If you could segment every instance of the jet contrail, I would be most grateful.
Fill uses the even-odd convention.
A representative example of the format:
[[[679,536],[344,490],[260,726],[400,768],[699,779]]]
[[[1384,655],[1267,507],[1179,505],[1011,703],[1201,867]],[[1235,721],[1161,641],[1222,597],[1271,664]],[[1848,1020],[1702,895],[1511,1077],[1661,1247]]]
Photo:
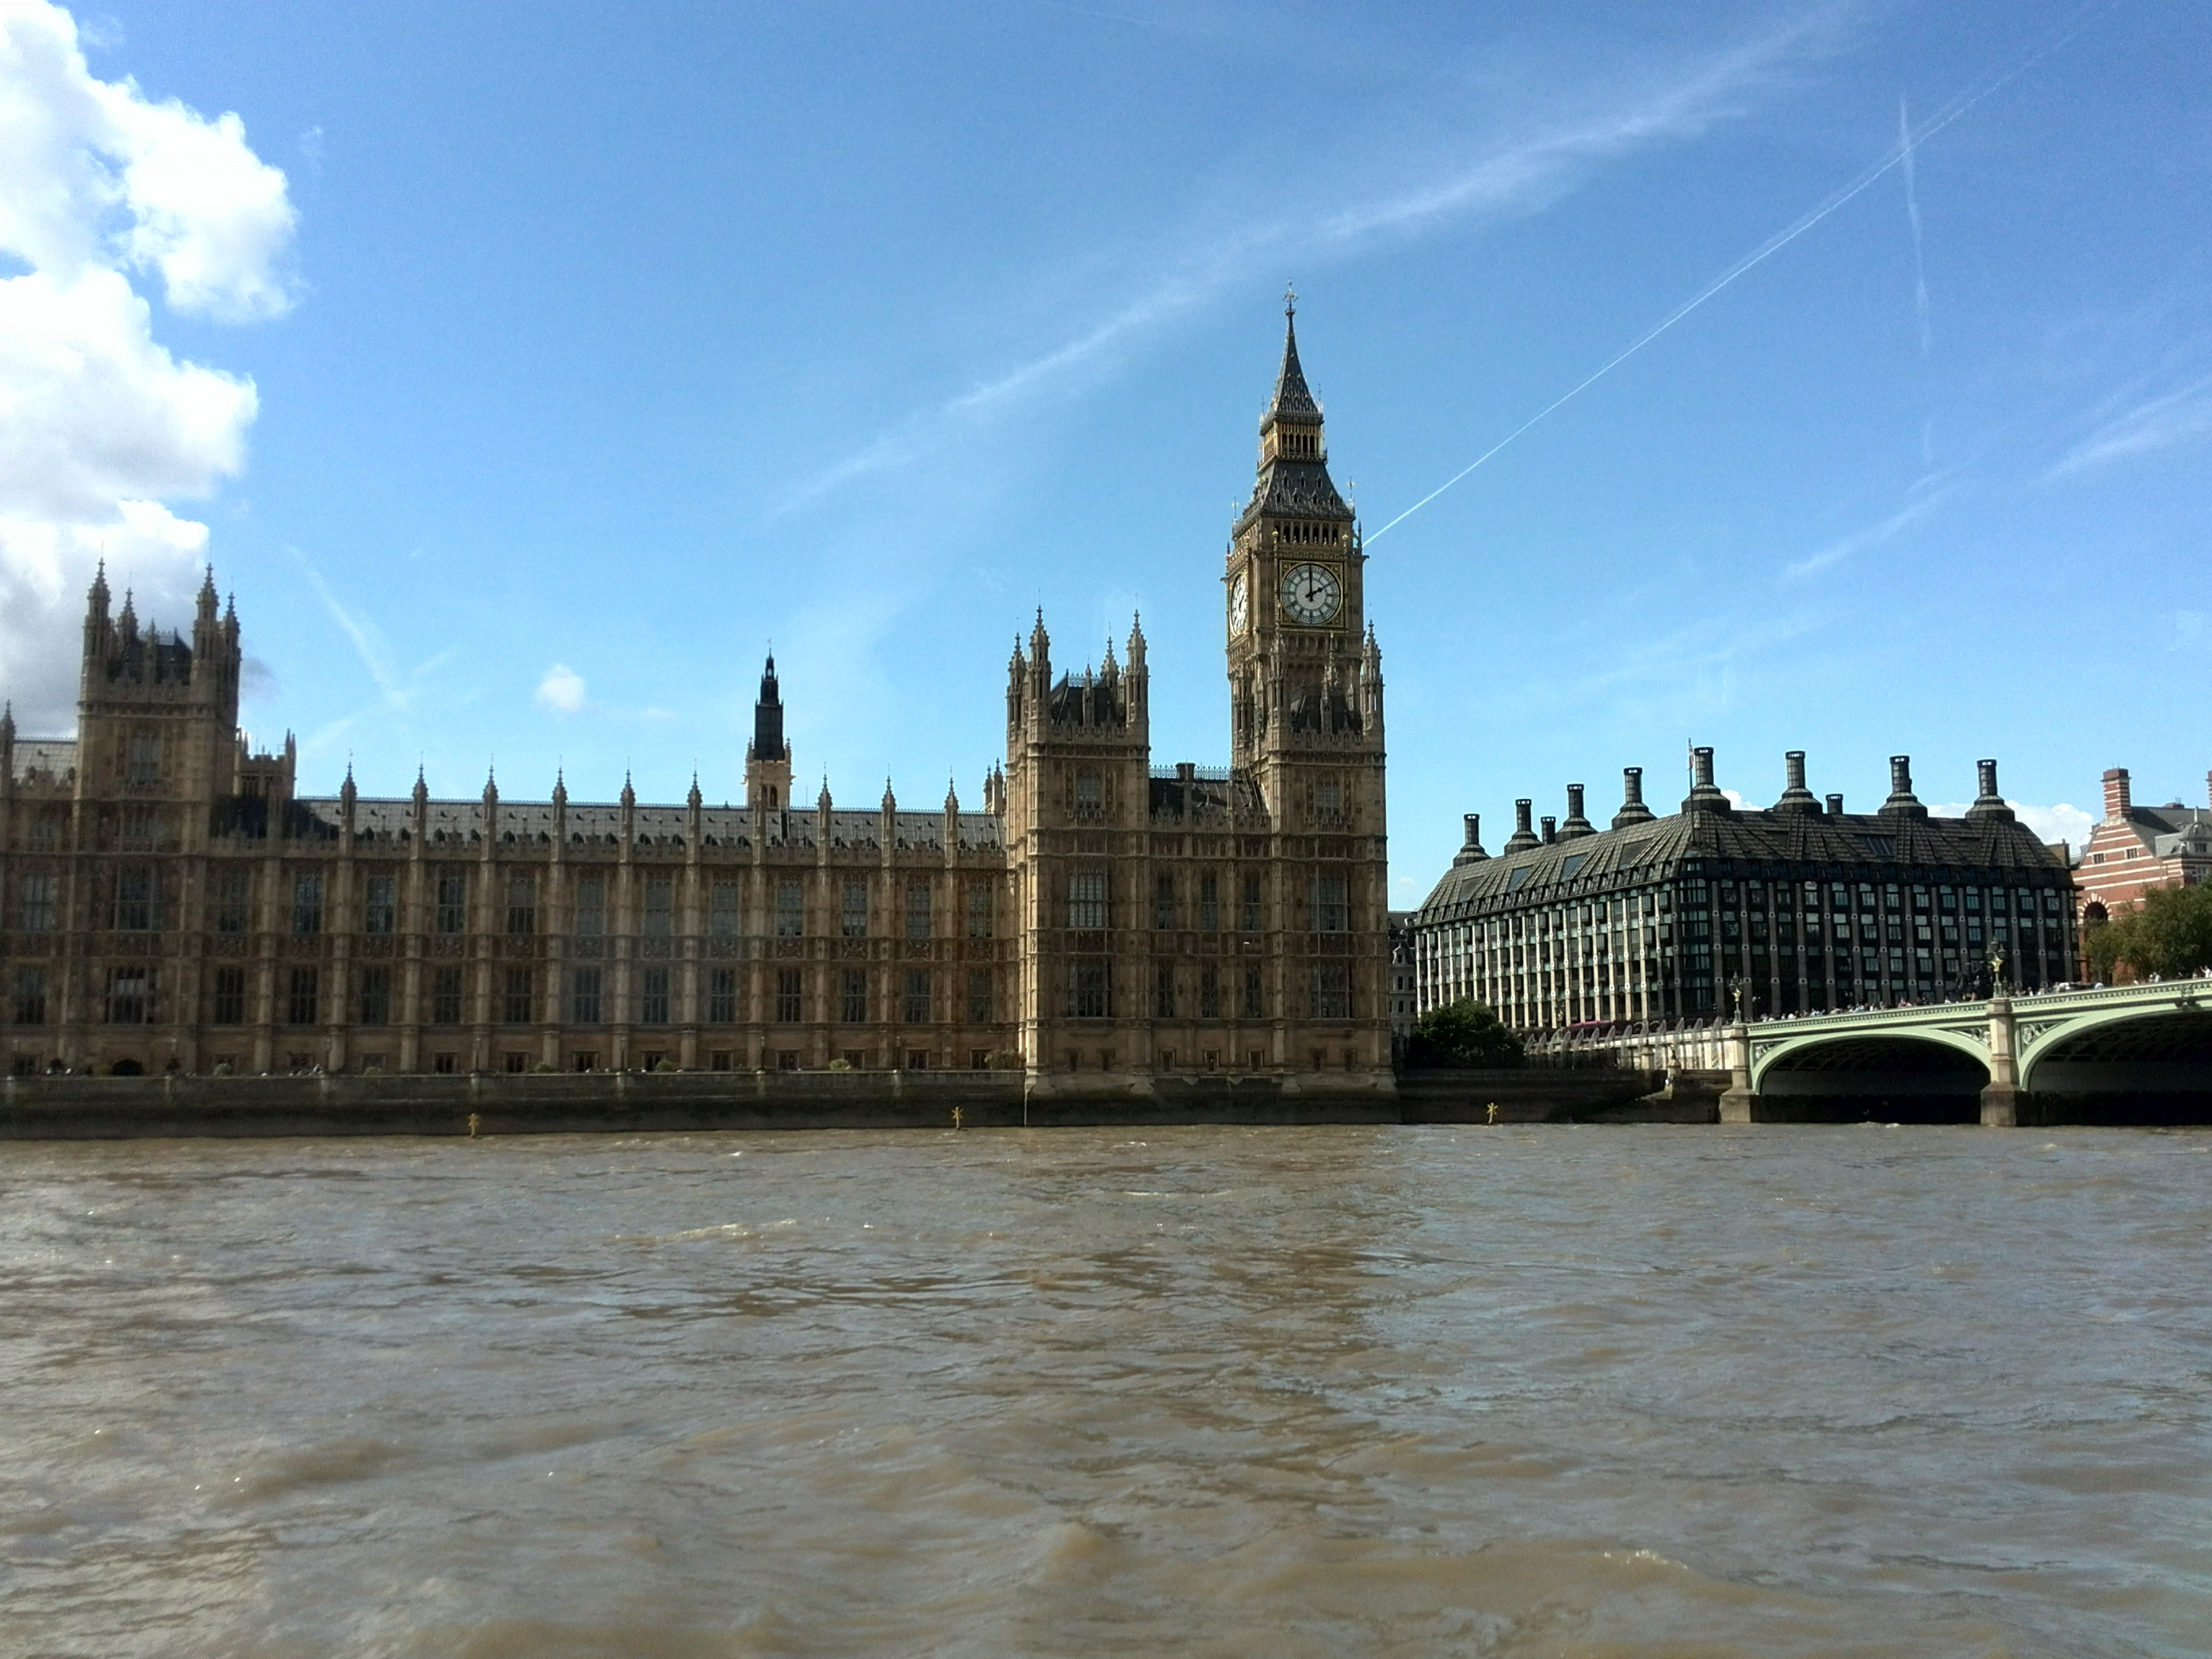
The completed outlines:
[[[1905,199],[1915,260],[1916,288],[1916,307],[1921,351],[1924,360],[1931,354],[1932,342],[1929,319],[1929,300],[1924,266],[1923,222],[1917,202],[1917,183],[1913,140],[1911,132],[1905,99],[1901,94],[1899,106],[1899,125]]]
[[[2106,9],[2115,0],[2089,0],[2023,59],[2001,75],[1961,94],[1916,132],[1909,131],[1863,173],[1741,259],[1626,349],[1513,430],[1442,484],[1364,538],[1370,543],[1453,487],[1526,433],[1759,264],[1841,209],[1901,163],[1908,162],[1914,148],[1936,136],[2081,31],[2095,13]]]

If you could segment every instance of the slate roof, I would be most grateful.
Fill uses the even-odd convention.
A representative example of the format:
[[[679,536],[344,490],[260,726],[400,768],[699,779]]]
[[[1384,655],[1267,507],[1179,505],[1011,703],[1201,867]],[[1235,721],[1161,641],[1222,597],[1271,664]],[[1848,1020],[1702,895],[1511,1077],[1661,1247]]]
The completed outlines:
[[[1252,498],[1239,518],[1240,525],[1259,514],[1329,519],[1349,523],[1354,515],[1334,487],[1323,460],[1276,456],[1261,466]],[[1323,416],[1308,386],[1297,356],[1293,321],[1287,325],[1284,358],[1268,407],[1261,419],[1263,431],[1279,418],[1320,422]]]
[[[427,804],[427,828],[432,848],[479,846],[485,824],[482,801],[433,800]],[[550,844],[555,818],[551,803],[500,801],[495,828],[501,842]],[[565,828],[571,847],[617,844],[623,811],[619,804],[570,803],[566,809]],[[679,848],[690,830],[687,807],[638,805],[631,813],[635,846]],[[883,817],[879,810],[832,810],[830,828],[831,850],[880,851]],[[411,800],[359,799],[356,805],[356,835],[372,834],[395,842],[414,825]],[[750,847],[754,818],[749,809],[726,806],[702,808],[700,836],[708,847]],[[894,814],[895,850],[944,850],[945,815],[939,811],[902,811]],[[814,848],[819,844],[819,813],[809,808],[769,815],[769,846]],[[1003,821],[994,814],[963,811],[957,819],[961,849],[996,848],[1003,844]],[[342,821],[342,804],[335,798],[303,799],[295,805],[334,834]]]
[[[1294,318],[1286,319],[1286,337],[1284,358],[1267,410],[1267,418],[1321,419],[1322,410],[1308,387],[1296,349]]]
[[[1244,517],[1261,514],[1322,518],[1349,522],[1354,515],[1334,485],[1324,462],[1291,459],[1278,456],[1263,466]]]
[[[2202,852],[2212,842],[2212,810],[2183,807],[2176,802],[2156,807],[2133,806],[2127,817],[2157,857],[2166,858]]]
[[[1913,872],[1987,872],[1992,878],[2048,885],[2063,884],[2067,875],[2031,830],[2003,816],[1970,820],[1883,813],[1831,816],[1824,812],[1739,810],[1686,812],[1457,865],[1436,884],[1418,914],[1426,922],[1471,911],[1544,904],[1593,889],[1627,886],[1668,878],[1694,856],[1709,876],[1721,860],[1729,861],[1737,875],[1786,879],[1918,879]]]

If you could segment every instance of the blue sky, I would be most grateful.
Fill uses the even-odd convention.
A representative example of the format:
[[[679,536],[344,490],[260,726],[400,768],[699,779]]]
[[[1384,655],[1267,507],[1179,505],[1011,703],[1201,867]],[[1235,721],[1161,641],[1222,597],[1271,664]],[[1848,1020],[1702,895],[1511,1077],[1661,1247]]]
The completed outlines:
[[[2212,453],[2212,11],[2184,3],[1314,7],[1278,3],[714,6],[129,4],[76,13],[1,0],[0,441],[0,674],[27,730],[66,726],[82,586],[99,554],[167,621],[207,556],[237,598],[255,668],[246,720],[263,740],[299,732],[304,788],[331,790],[350,758],[365,793],[475,793],[494,758],[504,792],[611,797],[629,768],[647,799],[736,795],[760,657],[775,642],[800,776],[845,799],[976,798],[1000,745],[1006,656],[1042,604],[1060,663],[1081,666],[1141,608],[1152,650],[1156,761],[1226,757],[1218,561],[1280,345],[1280,291],[1297,283],[1303,356],[1370,537],[1368,603],[1385,655],[1395,897],[1425,891],[1477,810],[1495,846],[1519,794],[1554,812],[1575,781],[1609,814],[1625,763],[1673,799],[1688,742],[1716,745],[1723,782],[1761,802],[1780,791],[1784,749],[1809,750],[1813,787],[1870,808],[1902,751],[1931,804],[1969,799],[1976,757],[2000,757],[2007,793],[2075,832],[2105,766],[2130,766],[2140,799],[2203,799],[2212,630],[2205,478]],[[1911,153],[1409,516],[1389,522],[1901,147]]]

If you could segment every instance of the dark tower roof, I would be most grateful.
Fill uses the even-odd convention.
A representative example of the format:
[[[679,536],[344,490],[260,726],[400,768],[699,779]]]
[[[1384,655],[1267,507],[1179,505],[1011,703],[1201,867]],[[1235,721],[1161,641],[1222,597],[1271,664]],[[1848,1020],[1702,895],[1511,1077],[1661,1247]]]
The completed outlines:
[[[1295,339],[1294,303],[1286,303],[1286,332],[1283,361],[1264,421],[1270,422],[1280,418],[1321,421],[1322,413],[1310,392],[1302,371]]]
[[[755,730],[750,752],[757,759],[768,761],[787,758],[783,726],[783,712],[775,662],[771,653],[766,659],[755,711]]]
[[[1237,519],[1238,530],[1260,514],[1352,522],[1354,516],[1331,480],[1319,434],[1325,417],[1308,386],[1298,357],[1295,337],[1294,305],[1286,300],[1286,328],[1284,356],[1270,401],[1260,421],[1263,457],[1253,495]],[[1292,441],[1267,442],[1268,434],[1285,423],[1303,433]]]

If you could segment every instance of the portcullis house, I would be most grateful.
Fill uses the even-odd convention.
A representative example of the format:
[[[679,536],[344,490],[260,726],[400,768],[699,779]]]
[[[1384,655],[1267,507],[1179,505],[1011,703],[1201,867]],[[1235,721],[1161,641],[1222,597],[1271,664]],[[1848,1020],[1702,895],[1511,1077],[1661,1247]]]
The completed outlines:
[[[1036,1091],[1145,1090],[1158,1079],[1223,1074],[1328,1092],[1390,1090],[1382,682],[1377,645],[1364,622],[1360,536],[1327,469],[1322,421],[1290,333],[1261,431],[1257,486],[1233,526],[1220,580],[1231,707],[1229,767],[1152,766],[1142,631],[1097,672],[1056,673],[1042,617],[1009,667],[1005,760],[986,777],[980,810],[902,808],[889,791],[868,810],[795,802],[774,662],[763,679],[741,807],[680,804],[573,800],[557,781],[549,799],[434,799],[420,775],[408,796],[300,795],[293,748],[255,753],[239,732],[240,623],[208,578],[189,635],[141,626],[128,596],[117,614],[103,574],[88,595],[76,737],[33,740],[0,726],[0,1029],[13,1072],[388,1071],[1023,1067]]]

